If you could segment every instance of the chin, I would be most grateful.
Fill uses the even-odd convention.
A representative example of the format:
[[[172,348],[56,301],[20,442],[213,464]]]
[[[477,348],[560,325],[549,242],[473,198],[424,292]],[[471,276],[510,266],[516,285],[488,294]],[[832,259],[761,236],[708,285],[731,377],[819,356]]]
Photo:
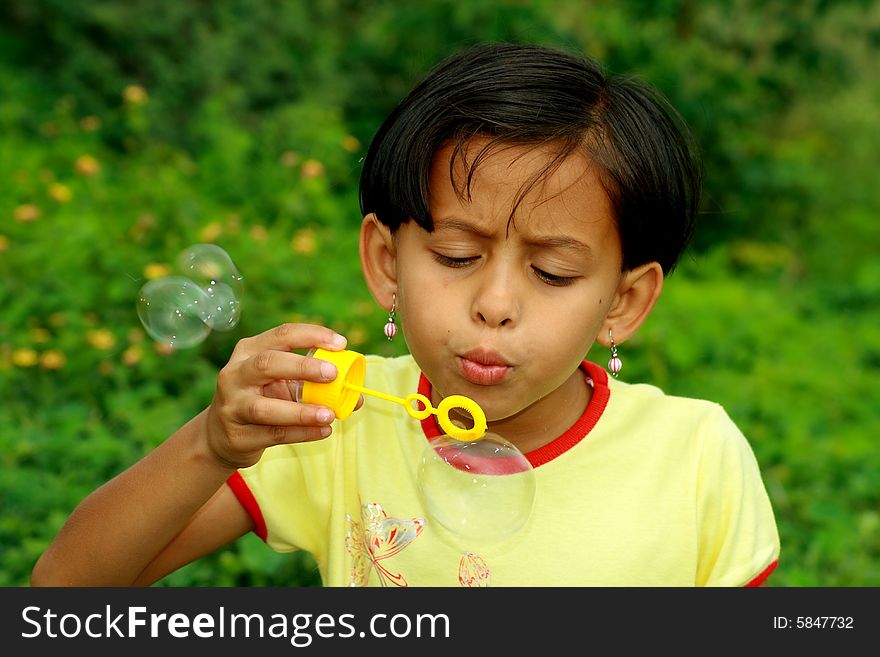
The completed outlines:
[[[498,422],[513,417],[527,408],[528,404],[517,404],[511,403],[509,399],[504,400],[487,398],[490,395],[467,395],[472,399],[481,407],[486,416],[488,423]]]

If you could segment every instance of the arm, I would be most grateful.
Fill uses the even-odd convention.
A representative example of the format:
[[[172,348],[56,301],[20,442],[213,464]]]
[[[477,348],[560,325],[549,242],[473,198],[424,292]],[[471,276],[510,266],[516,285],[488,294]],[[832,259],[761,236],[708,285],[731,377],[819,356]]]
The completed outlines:
[[[322,373],[322,362],[291,353],[291,349],[319,346],[332,350],[344,347],[344,339],[322,326],[285,325],[239,342],[220,375],[212,404],[145,457],[83,500],[36,564],[32,576],[32,585],[113,586],[152,583],[175,569],[238,538],[252,528],[250,519],[224,482],[233,471],[256,463],[267,446],[320,439],[328,435],[332,412],[320,418],[322,407],[292,402],[286,381],[295,379],[322,382],[335,379],[335,371]]]

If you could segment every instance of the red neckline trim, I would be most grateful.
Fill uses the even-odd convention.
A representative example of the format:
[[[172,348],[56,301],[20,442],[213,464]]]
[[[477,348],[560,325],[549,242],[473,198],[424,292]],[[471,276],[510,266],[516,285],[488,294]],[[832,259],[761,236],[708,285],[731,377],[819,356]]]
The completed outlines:
[[[593,394],[582,416],[564,433],[546,445],[525,454],[528,461],[534,467],[550,462],[576,445],[589,434],[604,412],[610,397],[607,372],[595,363],[583,361],[580,368],[593,380]],[[434,415],[430,415],[420,423],[427,439],[435,438],[443,434]],[[430,398],[432,386],[424,374],[420,373],[418,393]]]

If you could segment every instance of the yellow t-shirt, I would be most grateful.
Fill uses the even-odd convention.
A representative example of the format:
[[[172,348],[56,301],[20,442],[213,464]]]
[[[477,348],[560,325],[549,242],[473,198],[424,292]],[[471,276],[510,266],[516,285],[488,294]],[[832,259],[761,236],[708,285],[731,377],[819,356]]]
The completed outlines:
[[[417,472],[428,438],[440,434],[433,417],[418,423],[396,404],[368,398],[364,408],[334,426],[333,434],[326,440],[268,448],[258,463],[233,475],[228,482],[253,519],[257,533],[275,551],[307,550],[315,557],[325,586],[393,585],[400,586],[738,586],[759,584],[776,566],[780,544],[773,512],[750,445],[719,404],[665,395],[655,387],[609,380],[603,369],[586,361],[582,368],[593,386],[593,396],[581,419],[560,438],[526,455],[535,470],[534,508],[519,531],[496,541],[469,539],[432,521],[420,497]],[[368,355],[366,386],[402,398],[417,390],[430,397],[430,386],[410,356],[388,359]]]

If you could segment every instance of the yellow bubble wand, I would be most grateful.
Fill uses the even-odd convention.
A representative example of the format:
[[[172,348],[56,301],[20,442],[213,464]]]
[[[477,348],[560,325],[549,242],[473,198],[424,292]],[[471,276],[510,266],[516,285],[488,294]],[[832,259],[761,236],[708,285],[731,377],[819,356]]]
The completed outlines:
[[[416,393],[401,398],[364,387],[366,360],[362,354],[350,350],[334,351],[315,349],[311,356],[333,363],[337,368],[338,374],[335,380],[328,383],[302,382],[301,402],[323,405],[333,410],[339,420],[343,420],[351,414],[356,406],[360,394],[364,394],[402,405],[411,417],[422,421],[432,414],[436,415],[441,429],[452,438],[461,441],[474,441],[483,437],[487,429],[486,417],[479,405],[470,398],[460,395],[447,396],[435,409],[426,396]],[[460,427],[451,421],[450,412],[458,408],[470,415],[474,424],[469,428]]]

